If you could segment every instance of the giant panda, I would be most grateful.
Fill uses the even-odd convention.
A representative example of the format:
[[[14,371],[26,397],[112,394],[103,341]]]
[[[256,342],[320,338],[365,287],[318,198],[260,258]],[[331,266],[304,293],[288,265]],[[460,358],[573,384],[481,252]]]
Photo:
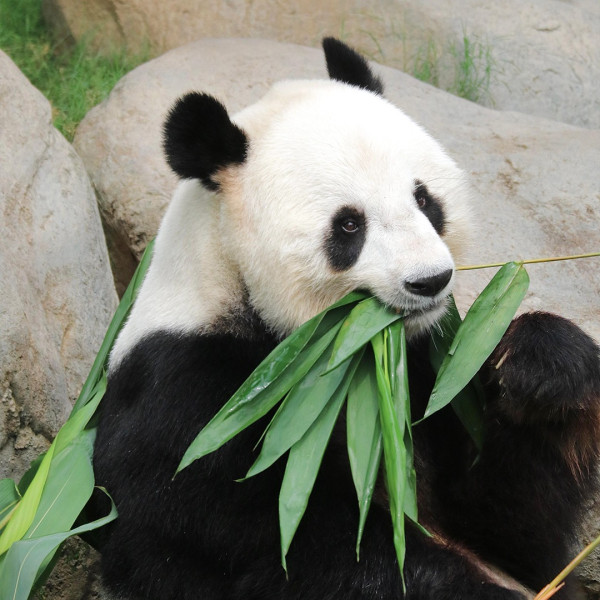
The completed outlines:
[[[360,55],[334,38],[323,43],[330,80],[280,81],[260,101],[231,117],[217,98],[193,92],[176,101],[163,128],[167,161],[181,180],[158,232],[151,265],[133,309],[112,351],[94,455],[97,480],[113,497],[120,514],[102,546],[103,581],[113,597],[122,600],[209,600],[524,599],[550,581],[568,561],[583,508],[596,488],[594,473],[598,457],[600,381],[599,348],[573,323],[548,313],[524,314],[514,321],[480,374],[486,388],[485,441],[479,457],[451,409],[444,410],[414,428],[420,520],[432,537],[407,524],[404,583],[398,568],[383,484],[369,512],[358,563],[355,552],[358,507],[340,423],[327,451],[305,515],[291,547],[285,573],[280,560],[277,501],[282,475],[282,464],[240,483],[256,456],[254,448],[265,423],[261,421],[173,478],[188,444],[275,345],[299,325],[353,289],[367,290],[393,309],[408,312],[409,376],[413,417],[422,415],[434,379],[428,356],[429,333],[444,313],[455,278],[455,265],[467,239],[469,187],[464,174],[430,135],[382,96],[383,84]],[[576,598],[576,585],[570,580],[556,598]]]

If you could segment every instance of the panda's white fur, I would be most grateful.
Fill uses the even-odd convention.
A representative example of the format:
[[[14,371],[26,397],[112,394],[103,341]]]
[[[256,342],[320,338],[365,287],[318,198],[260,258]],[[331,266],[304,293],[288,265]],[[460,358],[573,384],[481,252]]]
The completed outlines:
[[[234,309],[246,286],[251,303],[271,329],[282,336],[353,289],[365,288],[395,309],[414,312],[407,322],[409,334],[430,326],[441,316],[452,282],[433,299],[404,292],[402,282],[454,268],[453,253],[464,247],[468,218],[467,186],[462,172],[431,136],[395,106],[374,93],[335,81],[280,81],[263,99],[231,118],[249,137],[248,157],[242,165],[229,166],[217,175],[220,192],[207,191],[196,179],[182,182],[173,199],[157,236],[153,262],[131,315],[113,350],[111,364],[117,364],[142,336],[154,330],[200,331],[226,312]],[[363,209],[368,223],[367,239],[356,264],[343,272],[329,268],[323,248],[332,213],[345,204]],[[415,180],[423,181],[444,207],[445,227],[442,239],[416,204],[413,194]]]

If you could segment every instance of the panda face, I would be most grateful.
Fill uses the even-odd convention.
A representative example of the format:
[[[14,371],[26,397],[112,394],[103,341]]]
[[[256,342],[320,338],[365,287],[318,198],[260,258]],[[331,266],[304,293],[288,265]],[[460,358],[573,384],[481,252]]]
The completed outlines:
[[[128,320],[110,356],[113,369],[139,340],[156,330],[180,334],[222,331],[225,326],[238,333],[250,305],[274,333],[283,336],[352,290],[368,290],[393,309],[405,313],[408,336],[427,329],[440,318],[453,283],[454,259],[465,245],[467,192],[463,174],[432,138],[410,118],[382,98],[382,84],[359,55],[334,39],[323,41],[331,81],[290,81],[277,84],[264,98],[231,118],[222,104],[208,94],[190,93],[179,100],[168,114],[163,139],[168,163],[184,180],[176,191],[158,232],[151,265]]]
[[[433,139],[403,113],[376,94],[338,82],[316,81],[280,83],[258,104],[235,116],[233,120],[247,135],[247,160],[217,175],[222,201],[221,238],[239,268],[254,307],[272,328],[285,334],[353,289],[368,290],[393,309],[410,314],[407,320],[409,335],[428,327],[440,317],[453,282],[454,264],[451,248],[463,245],[466,193],[463,175]]]

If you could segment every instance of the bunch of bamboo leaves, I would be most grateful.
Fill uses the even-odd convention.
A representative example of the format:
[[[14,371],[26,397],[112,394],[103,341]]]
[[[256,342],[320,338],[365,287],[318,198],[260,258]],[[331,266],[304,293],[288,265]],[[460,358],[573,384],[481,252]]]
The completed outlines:
[[[92,453],[96,430],[96,411],[106,388],[106,363],[109,352],[136,296],[150,261],[153,246],[149,245],[139,266],[116,311],[88,377],[69,417],[46,452],[37,458],[17,485],[12,479],[0,479],[0,599],[5,600],[27,600],[34,589],[40,586],[53,568],[58,548],[67,538],[94,530],[114,520],[118,514],[111,499],[111,509],[106,516],[90,522],[81,522],[82,512],[94,489],[94,477],[92,465]]]
[[[282,564],[286,569],[286,555],[306,508],[326,447],[343,404],[347,404],[347,439],[348,453],[359,506],[359,522],[357,526],[357,559],[364,526],[382,459],[390,503],[395,549],[402,574],[405,554],[405,516],[417,524],[416,478],[414,469],[405,337],[403,315],[389,311],[374,298],[355,291],[304,324],[276,347],[193,441],[179,465],[178,472],[194,461],[216,450],[241,431],[263,417],[280,403],[262,437],[261,451],[245,477],[257,475],[288,452],[279,500]],[[483,407],[475,375],[505,332],[528,288],[529,278],[521,263],[507,263],[498,272],[474,303],[462,322],[453,304],[432,339],[431,362],[438,375],[423,419],[451,404],[477,445],[481,445]]]

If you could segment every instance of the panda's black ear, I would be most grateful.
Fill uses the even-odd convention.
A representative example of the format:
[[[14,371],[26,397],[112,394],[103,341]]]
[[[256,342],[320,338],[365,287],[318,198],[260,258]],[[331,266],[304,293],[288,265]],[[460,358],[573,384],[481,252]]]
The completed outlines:
[[[245,133],[231,121],[225,107],[211,95],[193,92],[179,98],[168,114],[163,131],[163,145],[167,160],[171,168],[182,178],[199,178],[208,189],[217,190],[219,186],[213,177],[219,170],[231,164],[241,164],[246,158],[248,142]]]
[[[322,43],[325,55],[328,73],[331,79],[339,81],[368,90],[380,95],[383,95],[383,85],[380,79],[372,72],[365,59],[358,53],[342,42],[332,37],[325,37]]]

